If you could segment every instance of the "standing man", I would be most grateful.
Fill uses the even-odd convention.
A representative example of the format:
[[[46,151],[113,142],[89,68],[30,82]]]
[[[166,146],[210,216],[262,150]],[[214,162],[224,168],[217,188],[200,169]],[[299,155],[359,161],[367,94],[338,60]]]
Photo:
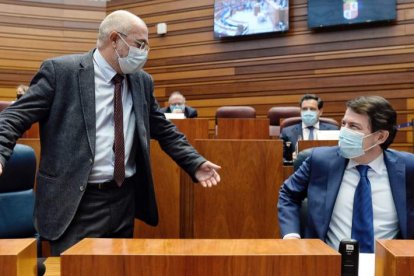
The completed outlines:
[[[327,147],[315,148],[299,169],[285,181],[280,191],[278,205],[279,224],[283,238],[319,238],[337,250],[341,239],[352,238],[360,241],[360,252],[369,253],[374,252],[375,239],[414,239],[414,186],[412,185],[414,177],[414,154],[387,149],[396,135],[396,112],[385,98],[376,96],[359,97],[348,102],[340,131],[338,147]],[[300,233],[300,215],[301,203],[307,197],[307,220],[304,226],[304,233]]]
[[[185,118],[194,118],[198,117],[197,110],[189,106],[185,105],[185,97],[178,91],[174,91],[170,96],[168,101],[169,105],[170,106],[162,108],[159,110],[163,113],[184,113]]]
[[[291,160],[292,153],[295,151],[298,140],[316,140],[317,136],[319,130],[336,130],[339,128],[337,126],[329,123],[320,122],[319,119],[323,112],[323,105],[324,103],[321,98],[315,95],[311,94],[306,94],[300,99],[301,116],[302,122],[296,124],[282,129],[280,137],[283,141],[284,146],[283,155],[285,160]]]
[[[160,112],[153,94],[153,82],[149,74],[142,70],[149,51],[147,26],[140,18],[127,11],[115,11],[107,16],[100,25],[96,48],[87,53],[60,57],[45,61],[32,81],[28,93],[0,114],[0,155],[1,171],[11,154],[17,139],[35,122],[40,122],[41,155],[37,183],[35,213],[35,224],[41,236],[50,241],[52,254],[57,255],[85,237],[131,238],[133,234],[134,216],[151,225],[158,224],[158,214],[151,172],[149,148],[151,138],[157,139],[163,149],[189,174],[204,187],[211,187],[221,181],[217,171],[220,167],[204,159]]]

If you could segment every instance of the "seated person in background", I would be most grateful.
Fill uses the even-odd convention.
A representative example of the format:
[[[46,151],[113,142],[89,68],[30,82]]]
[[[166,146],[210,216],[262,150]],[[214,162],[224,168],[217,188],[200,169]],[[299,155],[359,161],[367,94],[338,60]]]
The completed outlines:
[[[378,96],[358,97],[358,98],[348,101],[339,136],[339,146],[314,148],[311,154],[304,162],[299,169],[284,182],[280,190],[278,204],[278,216],[282,238],[318,238],[337,250],[341,239],[352,238],[359,241],[360,253],[373,253],[375,239],[414,239],[414,203],[412,199],[414,188],[412,180],[414,176],[414,154],[387,149],[392,142],[397,132],[396,113],[387,100]],[[300,233],[300,212],[302,201],[307,197],[307,219],[304,227],[304,233]]]
[[[20,84],[16,89],[16,99],[18,99],[24,95],[27,91],[29,87],[26,85]]]
[[[321,98],[315,95],[311,94],[305,94],[300,101],[301,114],[302,122],[282,129],[280,137],[284,142],[283,156],[285,160],[292,160],[292,152],[294,152],[298,140],[317,140],[317,134],[319,130],[338,130],[337,126],[319,121],[319,117],[322,115],[323,109],[323,102]]]
[[[185,118],[194,118],[198,117],[197,110],[191,107],[185,105],[185,98],[180,92],[176,91],[170,95],[168,102],[170,106],[162,108],[159,110],[163,113],[184,113]]]

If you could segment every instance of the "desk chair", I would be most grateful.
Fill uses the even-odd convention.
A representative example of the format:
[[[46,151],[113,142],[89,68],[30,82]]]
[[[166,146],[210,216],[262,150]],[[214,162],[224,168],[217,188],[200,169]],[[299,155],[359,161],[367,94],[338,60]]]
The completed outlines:
[[[282,120],[287,118],[300,116],[301,111],[300,107],[288,106],[284,106],[280,107],[274,107],[270,108],[268,112],[269,124],[269,136],[272,137],[278,138],[280,135],[280,124]]]
[[[0,101],[0,112],[2,111],[12,104],[12,102],[10,101]]]
[[[256,118],[256,111],[253,107],[249,106],[224,106],[219,108],[218,108],[216,112],[216,119],[219,118]]]
[[[0,238],[24,238],[33,237],[37,239],[38,257],[41,257],[41,242],[39,236],[34,227],[33,218],[35,199],[34,187],[36,168],[36,159],[34,150],[30,146],[19,144],[16,145],[10,158],[3,169],[3,173],[0,176]],[[38,269],[42,268],[44,259],[38,258]]]
[[[283,120],[280,124],[280,133],[282,132],[283,128],[300,123],[302,122],[301,117],[291,117]],[[334,125],[339,128],[340,126],[338,122],[334,119],[326,117],[321,117],[320,116],[319,121],[322,122]]]
[[[215,135],[217,135],[218,129],[217,124],[218,118],[256,118],[256,111],[253,107],[249,106],[223,106],[219,108],[218,108],[216,112],[215,119]]]
[[[294,171],[297,171],[305,160],[312,154],[313,148],[309,148],[299,152],[296,158],[293,162],[293,165]],[[307,223],[307,198],[305,198],[302,202],[300,213],[300,233],[303,238],[305,230]]]

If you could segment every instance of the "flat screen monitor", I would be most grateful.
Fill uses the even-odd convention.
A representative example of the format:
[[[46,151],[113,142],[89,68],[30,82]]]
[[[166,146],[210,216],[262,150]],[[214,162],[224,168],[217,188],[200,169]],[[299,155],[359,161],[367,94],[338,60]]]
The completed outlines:
[[[396,0],[308,0],[308,24],[309,28],[319,28],[333,26],[341,26],[345,25],[392,21],[396,19]]]
[[[289,0],[215,0],[214,11],[214,34],[216,38],[232,37],[277,32],[284,32],[288,30],[289,26]]]

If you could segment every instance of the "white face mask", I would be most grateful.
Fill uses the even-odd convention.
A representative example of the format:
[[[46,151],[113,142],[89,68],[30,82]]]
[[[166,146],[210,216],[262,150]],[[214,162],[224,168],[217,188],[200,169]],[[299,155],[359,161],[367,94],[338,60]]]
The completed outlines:
[[[338,144],[339,146],[339,151],[341,155],[345,158],[350,159],[359,157],[365,154],[369,150],[377,145],[378,143],[375,144],[366,149],[363,148],[363,143],[364,139],[374,134],[376,132],[366,135],[356,131],[354,131],[345,127],[341,127],[340,131]]]
[[[136,47],[131,46],[123,39],[121,35],[117,34],[128,47],[129,49],[128,55],[125,57],[120,57],[117,50],[115,49],[117,56],[118,54],[118,59],[119,65],[121,69],[124,74],[130,74],[135,73],[142,69],[146,62],[147,61],[148,51],[139,49]]]

